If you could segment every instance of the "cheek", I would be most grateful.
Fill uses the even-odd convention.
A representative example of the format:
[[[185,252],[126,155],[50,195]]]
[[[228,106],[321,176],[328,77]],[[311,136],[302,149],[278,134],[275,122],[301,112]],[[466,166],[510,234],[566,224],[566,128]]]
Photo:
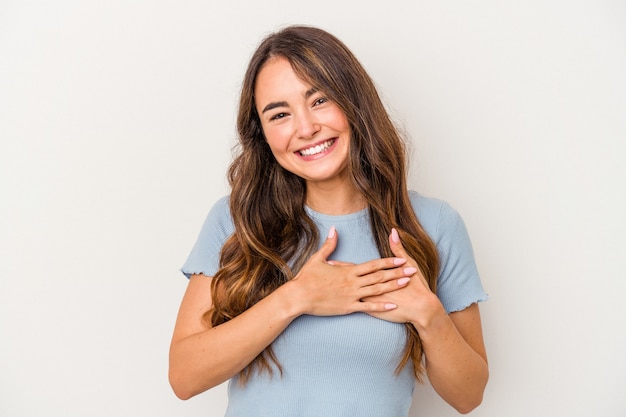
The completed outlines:
[[[287,149],[286,144],[274,135],[266,135],[266,143],[274,157],[279,163],[283,160],[286,154]]]
[[[283,154],[277,147],[273,146],[268,142],[270,150],[276,160],[279,161],[281,160],[281,154]]]
[[[275,154],[279,151],[280,147],[280,143],[276,138],[271,135],[266,135],[266,141],[272,153]]]
[[[346,116],[338,107],[336,107],[332,110],[334,110],[332,117],[336,126],[341,130],[350,130],[348,118]]]
[[[268,129],[264,129],[264,136],[266,141],[270,147],[273,153],[284,151],[288,145],[289,141],[289,135],[285,134],[285,129],[281,129],[281,127],[273,127]]]

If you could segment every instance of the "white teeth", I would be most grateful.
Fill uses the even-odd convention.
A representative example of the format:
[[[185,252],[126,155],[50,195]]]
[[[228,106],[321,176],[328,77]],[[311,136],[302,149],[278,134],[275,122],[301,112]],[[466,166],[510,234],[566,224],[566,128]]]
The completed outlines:
[[[299,153],[303,156],[309,156],[317,154],[322,152],[329,148],[334,142],[334,138],[319,145],[303,150],[299,151]]]

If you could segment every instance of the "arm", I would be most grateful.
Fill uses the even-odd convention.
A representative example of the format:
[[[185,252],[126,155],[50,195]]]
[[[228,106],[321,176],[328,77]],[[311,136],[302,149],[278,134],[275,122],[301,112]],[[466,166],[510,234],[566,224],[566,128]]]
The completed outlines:
[[[419,330],[423,343],[426,361],[426,369],[431,384],[441,397],[461,413],[467,413],[480,405],[489,375],[486,351],[484,345],[478,304],[474,303],[462,311],[440,316],[432,321],[429,327]]]
[[[412,323],[418,331],[423,344],[427,374],[433,387],[442,398],[461,413],[468,413],[480,404],[488,378],[487,358],[483,338],[478,305],[474,304],[461,311],[448,315],[438,298],[429,288],[423,276],[419,271],[412,276],[409,284],[404,288],[385,295],[387,301],[397,304],[398,308],[391,311],[371,314],[377,317],[391,321]],[[415,265],[414,261],[409,259],[396,233],[392,232],[390,239],[390,245],[394,255],[405,257],[410,265]],[[372,297],[368,301],[376,300],[380,297]]]
[[[314,254],[294,279],[283,285],[243,313],[231,320],[215,327],[207,327],[201,320],[203,313],[211,308],[211,278],[196,274],[191,277],[179,311],[170,348],[170,360],[169,379],[175,394],[182,399],[187,399],[219,384],[240,372],[280,335],[283,330],[300,314],[326,315],[348,314],[355,311],[372,312],[381,312],[397,307],[382,300],[362,303],[361,298],[393,291],[406,284],[398,279],[415,272],[415,268],[408,269],[401,267],[407,260],[395,258],[380,259],[358,265],[334,266],[326,262],[327,257],[335,250],[338,235],[332,233],[318,252]]]
[[[176,395],[182,399],[187,399],[219,384],[231,377],[243,369],[277,337],[298,314],[288,297],[280,297],[284,290],[279,289],[236,318],[213,328],[209,328],[201,322],[201,317],[211,306],[210,286],[212,278],[194,274],[190,280],[180,308],[170,348],[169,381]]]

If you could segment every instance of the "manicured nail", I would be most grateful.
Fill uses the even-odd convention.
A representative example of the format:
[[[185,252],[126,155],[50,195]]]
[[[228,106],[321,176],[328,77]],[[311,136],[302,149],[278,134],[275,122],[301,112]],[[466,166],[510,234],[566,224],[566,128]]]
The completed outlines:
[[[401,242],[397,231],[395,228],[392,228],[391,234],[391,238],[392,242],[397,243]]]
[[[406,263],[406,259],[404,258],[395,258],[393,262],[394,262],[394,265],[398,266],[403,264]]]
[[[410,280],[410,278],[406,277],[405,277],[397,280],[397,284],[400,286],[407,284]]]
[[[417,272],[417,268],[413,267],[407,267],[403,269],[403,273],[407,275],[412,275]]]
[[[334,238],[335,234],[336,231],[335,226],[331,226],[328,233],[328,239],[330,239]]]
[[[384,306],[385,309],[387,310],[391,310],[397,308],[397,305],[392,303],[386,303]]]

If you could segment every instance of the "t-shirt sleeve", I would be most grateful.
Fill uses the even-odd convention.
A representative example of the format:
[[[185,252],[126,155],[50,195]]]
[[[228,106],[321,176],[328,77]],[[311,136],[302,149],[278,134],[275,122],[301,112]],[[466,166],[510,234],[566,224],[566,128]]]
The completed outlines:
[[[440,269],[437,287],[437,293],[444,307],[448,313],[462,310],[476,302],[485,301],[489,298],[482,286],[476,265],[471,242],[465,225],[459,213],[445,202],[441,202],[438,224],[435,241],[440,257]]]
[[[234,231],[234,226],[230,214],[228,202],[228,197],[223,197],[216,202],[209,212],[203,224],[197,240],[181,270],[182,273],[188,278],[194,274],[203,274],[211,277],[215,275],[219,268],[220,252],[226,240]]]

